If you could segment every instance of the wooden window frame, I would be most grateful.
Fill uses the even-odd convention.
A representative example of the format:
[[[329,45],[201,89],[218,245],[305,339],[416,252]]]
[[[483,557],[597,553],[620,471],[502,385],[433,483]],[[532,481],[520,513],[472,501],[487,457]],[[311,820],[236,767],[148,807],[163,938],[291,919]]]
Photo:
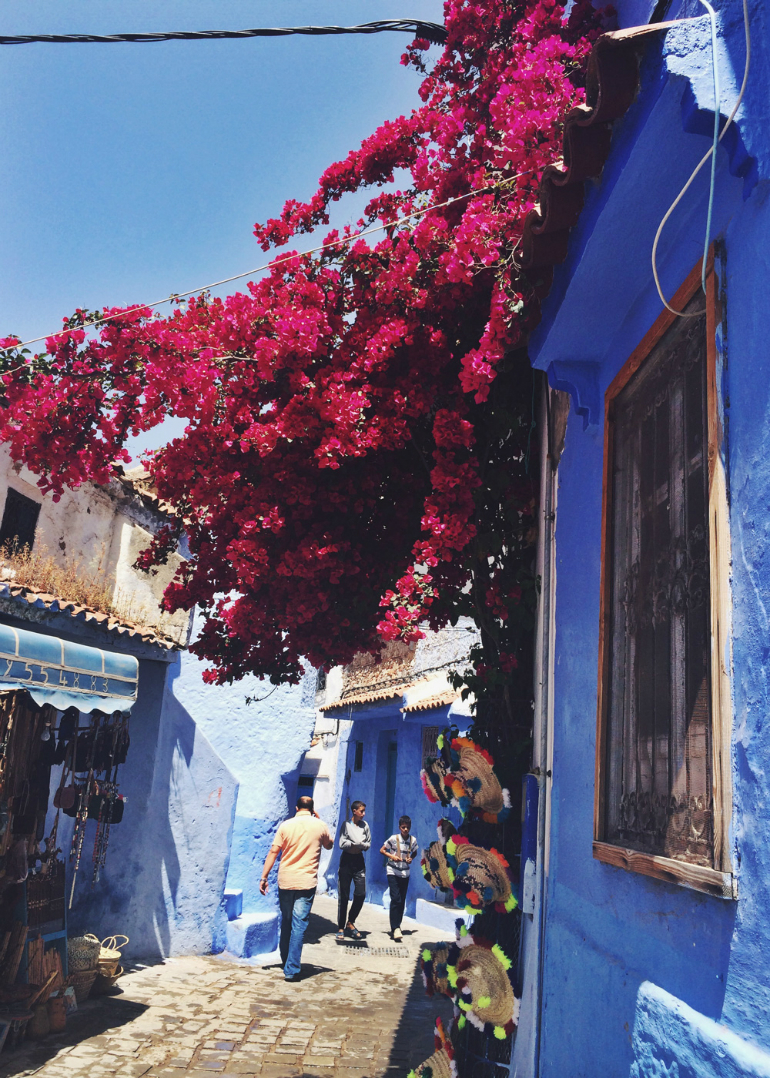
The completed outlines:
[[[714,868],[697,866],[671,858],[640,852],[603,841],[607,748],[607,716],[610,669],[609,627],[612,564],[609,556],[612,518],[610,468],[613,446],[612,410],[614,401],[678,317],[666,310],[656,321],[613,380],[605,394],[599,659],[593,857],[601,862],[726,899],[737,899],[737,883],[731,862],[729,833],[732,814],[731,749],[732,717],[730,683],[730,596],[729,592],[730,542],[723,443],[724,437],[719,390],[722,368],[716,345],[717,328],[722,316],[712,245],[708,258],[706,281],[708,465],[708,510],[709,532],[712,737],[713,754]],[[699,261],[670,302],[677,309],[682,311],[701,287],[701,265]]]

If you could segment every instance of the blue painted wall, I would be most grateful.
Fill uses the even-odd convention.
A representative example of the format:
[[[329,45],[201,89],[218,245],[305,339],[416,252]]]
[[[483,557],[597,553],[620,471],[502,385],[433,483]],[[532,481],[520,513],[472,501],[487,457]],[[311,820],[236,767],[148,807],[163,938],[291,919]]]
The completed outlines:
[[[88,823],[70,920],[70,932],[92,931],[101,937],[120,931],[130,935],[130,958],[158,959],[171,954],[206,953],[224,948],[226,921],[222,900],[225,887],[244,889],[244,912],[277,909],[275,887],[266,900],[257,893],[261,865],[278,824],[293,812],[299,761],[310,743],[314,719],[314,674],[309,674],[303,685],[274,690],[252,678],[231,686],[213,687],[202,682],[203,665],[187,652],[169,654],[161,649],[109,639],[60,614],[28,627],[99,646],[134,651],[140,659],[138,698],[130,719],[131,745],[127,760],[120,770],[120,790],[128,797],[123,823],[112,828],[107,864],[94,888],[91,856],[96,823]],[[62,816],[58,840],[67,858],[73,821]],[[51,790],[57,788],[60,769],[52,770]],[[50,810],[46,827],[49,832],[55,813]],[[247,696],[263,700],[247,705]]]
[[[384,840],[397,830],[399,817],[406,814],[412,818],[412,831],[422,850],[436,839],[436,826],[442,815],[449,816],[459,827],[460,813],[430,803],[424,793],[419,778],[422,762],[422,736],[424,727],[443,727],[451,721],[461,723],[461,718],[448,718],[449,708],[407,715],[400,713],[401,700],[378,707],[361,708],[356,712],[346,743],[341,749],[341,808],[335,829],[335,849],[324,870],[326,884],[330,893],[336,896],[339,856],[338,833],[349,805],[356,799],[367,804],[366,818],[372,832],[372,848],[366,856],[367,878],[367,901],[386,906],[389,900],[384,858],[379,852]],[[413,915],[417,898],[441,901],[441,897],[424,880],[418,863],[414,863],[411,870],[406,910],[409,917]],[[392,829],[385,827],[385,790],[388,744],[397,743],[397,761]],[[362,771],[354,771],[356,741],[364,742]]]
[[[188,653],[183,653],[172,680],[172,696],[190,716],[239,784],[226,887],[243,890],[244,913],[277,910],[277,892],[274,885],[266,898],[258,892],[261,867],[279,824],[294,812],[299,764],[310,744],[315,718],[314,696],[315,672],[309,671],[300,685],[274,688],[254,678],[246,678],[234,685],[214,686],[204,684],[201,679],[202,664]]]
[[[769,706],[770,358],[767,323],[770,265],[768,36],[765,5],[751,3],[754,54],[752,80],[740,118],[739,138],[720,150],[713,235],[724,238],[727,254],[727,412],[732,553],[734,856],[741,896],[737,902],[722,901],[599,863],[591,857],[598,653],[603,394],[608,384],[662,309],[651,282],[650,251],[657,224],[708,141],[691,133],[713,106],[707,22],[671,32],[664,44],[649,47],[643,63],[642,93],[614,133],[613,149],[600,184],[588,190],[586,205],[530,349],[534,364],[544,370],[557,363],[560,382],[572,381],[573,408],[560,467],[556,535],[556,625],[553,782],[540,1074],[549,1078],[631,1075],[635,1078],[769,1074],[770,945]],[[707,187],[705,179],[692,187],[664,238],[660,268],[670,295],[702,253]],[[721,55],[725,70],[723,112],[728,113],[742,74],[743,48],[740,5],[730,0],[720,7]]]

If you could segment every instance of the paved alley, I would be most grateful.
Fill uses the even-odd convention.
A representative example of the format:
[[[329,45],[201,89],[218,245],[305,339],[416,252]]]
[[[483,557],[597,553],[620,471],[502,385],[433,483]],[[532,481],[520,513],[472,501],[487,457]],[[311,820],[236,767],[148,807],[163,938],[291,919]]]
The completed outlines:
[[[378,1078],[402,1076],[433,1052],[432,1024],[437,1013],[448,1019],[452,1003],[425,997],[418,962],[421,946],[437,941],[440,934],[405,919],[403,944],[394,944],[386,933],[388,916],[376,907],[365,906],[358,925],[366,934],[366,946],[340,946],[334,941],[336,903],[322,896],[316,899],[303,957],[302,981],[286,985],[280,966],[260,967],[212,956],[171,959],[162,965],[137,969],[120,978],[121,994],[88,1001],[69,1022],[67,1032],[0,1053],[0,1078],[34,1074],[44,1078],[99,1078],[113,1074],[126,1078],[171,1078],[222,1074],[271,1078],[323,1078]]]

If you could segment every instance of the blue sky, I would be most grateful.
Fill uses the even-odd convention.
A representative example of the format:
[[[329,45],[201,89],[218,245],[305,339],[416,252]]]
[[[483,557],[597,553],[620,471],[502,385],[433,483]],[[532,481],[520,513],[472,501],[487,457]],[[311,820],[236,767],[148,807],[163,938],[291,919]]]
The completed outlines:
[[[244,41],[0,46],[0,143],[4,165],[0,187],[0,335],[17,332],[24,340],[55,330],[74,308],[143,302],[190,289],[260,264],[265,258],[252,234],[253,223],[277,215],[287,197],[307,198],[324,168],[359,144],[380,122],[416,106],[419,76],[398,64],[409,35],[382,34],[365,37],[257,39]],[[0,33],[8,34],[239,28],[270,25],[353,24],[381,18],[411,17],[443,22],[440,0],[69,0],[1,0]],[[334,223],[355,219],[361,200],[339,206]]]

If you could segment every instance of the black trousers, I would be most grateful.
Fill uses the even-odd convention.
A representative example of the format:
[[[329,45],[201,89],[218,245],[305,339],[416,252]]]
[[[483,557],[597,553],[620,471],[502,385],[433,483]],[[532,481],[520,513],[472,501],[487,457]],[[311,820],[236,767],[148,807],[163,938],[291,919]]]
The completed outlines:
[[[407,892],[409,880],[409,876],[404,877],[388,874],[387,878],[389,887],[390,897],[390,926],[392,931],[400,927],[404,912]]]
[[[348,922],[354,924],[363,906],[366,893],[365,862],[362,854],[355,854],[346,856],[344,852],[340,859],[338,875],[338,929],[343,930]],[[353,899],[348,916],[348,906],[351,882],[353,883]]]

